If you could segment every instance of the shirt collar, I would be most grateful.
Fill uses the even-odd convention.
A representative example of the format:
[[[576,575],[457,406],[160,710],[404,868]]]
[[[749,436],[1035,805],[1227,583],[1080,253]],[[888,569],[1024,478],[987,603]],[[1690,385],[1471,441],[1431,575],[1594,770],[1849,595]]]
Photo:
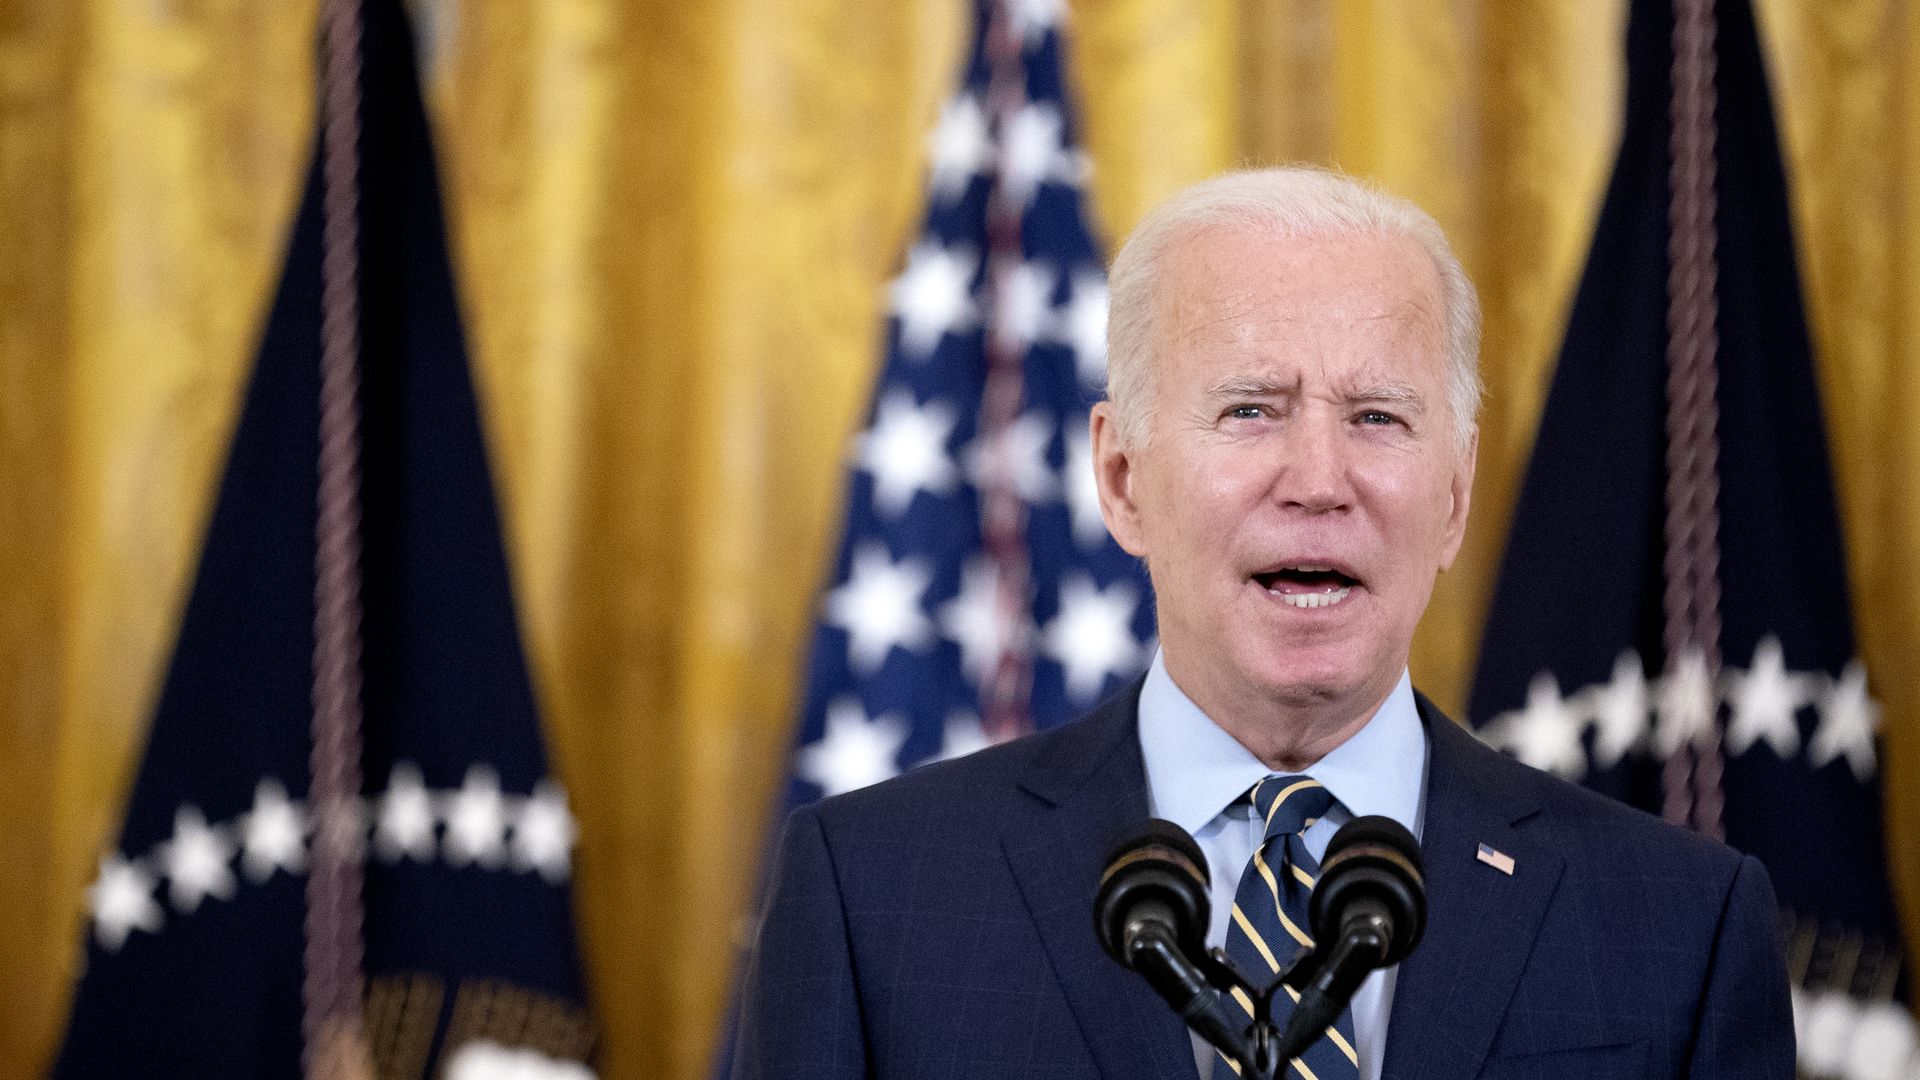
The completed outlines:
[[[1140,740],[1154,814],[1195,834],[1247,789],[1271,772],[1253,754],[1201,711],[1167,674],[1162,653],[1157,651],[1142,688],[1138,707]]]
[[[1369,723],[1305,771],[1325,786],[1353,816],[1383,815],[1401,823],[1418,838],[1420,834],[1427,755],[1427,737],[1418,712],[1409,676],[1404,670],[1399,681]]]
[[[1157,650],[1138,699],[1139,734],[1154,814],[1196,834],[1271,769],[1209,718],[1172,680]],[[1428,744],[1416,707],[1409,676],[1404,673],[1371,721],[1304,772],[1322,783],[1353,816],[1384,815],[1402,823],[1419,836]]]

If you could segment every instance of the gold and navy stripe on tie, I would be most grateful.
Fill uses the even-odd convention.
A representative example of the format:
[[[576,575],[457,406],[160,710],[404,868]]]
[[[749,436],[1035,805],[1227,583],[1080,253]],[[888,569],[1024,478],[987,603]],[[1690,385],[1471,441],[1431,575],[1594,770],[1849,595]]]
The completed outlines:
[[[1255,982],[1271,979],[1302,950],[1312,946],[1306,905],[1318,874],[1318,865],[1305,846],[1302,834],[1330,810],[1334,799],[1324,786],[1308,776],[1270,776],[1255,784],[1246,797],[1263,823],[1265,838],[1249,860],[1237,886],[1225,949],[1235,966]],[[1334,1026],[1290,1063],[1290,1074],[1305,1080],[1358,1080],[1351,1011],[1344,1009]],[[1274,1022],[1283,1028],[1297,994],[1287,987],[1284,997],[1276,1001]],[[1234,1080],[1241,1071],[1224,1057],[1216,1057],[1212,1080]],[[1251,1016],[1252,1001],[1236,990],[1235,998]]]

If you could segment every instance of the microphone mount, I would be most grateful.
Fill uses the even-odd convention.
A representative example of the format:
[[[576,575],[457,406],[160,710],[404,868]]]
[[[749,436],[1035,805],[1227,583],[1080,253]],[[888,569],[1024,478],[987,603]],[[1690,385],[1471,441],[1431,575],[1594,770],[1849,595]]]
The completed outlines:
[[[1425,923],[1424,887],[1417,842],[1403,827],[1387,818],[1371,817],[1352,820],[1333,837],[1309,906],[1309,922],[1319,947],[1302,948],[1278,975],[1257,985],[1219,949],[1206,950],[1203,939],[1209,911],[1207,868],[1197,844],[1180,827],[1159,820],[1114,852],[1095,901],[1095,922],[1103,945],[1117,961],[1141,974],[1192,1029],[1241,1066],[1241,1080],[1272,1080],[1332,1024],[1370,971],[1398,962],[1417,944]],[[1273,999],[1285,987],[1294,999],[1284,1031],[1273,1024]]]

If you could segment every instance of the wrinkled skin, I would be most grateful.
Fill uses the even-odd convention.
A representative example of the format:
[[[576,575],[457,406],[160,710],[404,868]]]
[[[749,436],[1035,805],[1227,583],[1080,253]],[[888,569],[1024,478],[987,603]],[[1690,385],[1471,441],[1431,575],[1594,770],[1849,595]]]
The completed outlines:
[[[1271,767],[1288,771],[1308,766],[1364,726],[1398,681],[1437,574],[1451,565],[1463,538],[1475,460],[1475,440],[1459,441],[1448,401],[1443,302],[1438,276],[1426,251],[1410,239],[1370,231],[1283,240],[1248,229],[1214,227],[1181,235],[1167,248],[1154,308],[1151,420],[1140,446],[1125,446],[1109,403],[1097,405],[1091,418],[1095,467],[1105,521],[1122,548],[1147,560],[1156,595],[1161,644],[1170,676],[1197,705]],[[1279,568],[1304,564],[1333,567],[1355,581],[1341,602],[1313,609],[1290,606],[1282,595],[1310,591],[1272,575]]]

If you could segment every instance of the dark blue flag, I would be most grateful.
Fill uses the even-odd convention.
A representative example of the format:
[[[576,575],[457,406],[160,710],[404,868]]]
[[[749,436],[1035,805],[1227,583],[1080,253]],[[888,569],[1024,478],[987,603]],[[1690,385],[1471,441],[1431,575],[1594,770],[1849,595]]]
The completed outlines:
[[[1153,624],[1145,572],[1105,532],[1094,489],[1086,414],[1104,384],[1106,295],[1103,257],[1085,220],[1086,156],[1077,148],[1064,71],[1059,5],[1006,5],[980,0],[968,67],[930,138],[929,204],[923,227],[891,288],[891,317],[869,425],[854,441],[843,544],[822,598],[787,805],[872,784],[911,766],[1069,720],[1146,666]]]
[[[1674,15],[1669,0],[1635,0],[1629,22],[1627,112],[1620,154],[1572,312],[1491,608],[1469,710],[1483,737],[1531,763],[1659,813],[1705,827],[1766,863],[1783,913],[1803,1074],[1826,1077],[1906,1077],[1914,1040],[1899,933],[1885,866],[1876,707],[1855,650],[1844,556],[1790,225],[1790,210],[1764,68],[1748,0],[1717,3],[1717,385],[1718,483],[1707,488],[1718,514],[1718,564],[1706,581],[1717,594],[1718,658],[1668,654],[1666,557],[1690,519],[1668,516],[1668,307],[1671,99]]]
[[[367,17],[359,189],[364,616],[365,1034],[378,1076],[580,1075],[592,1042],[572,923],[569,879],[575,828],[564,792],[551,775],[517,622],[445,235],[434,158],[414,70],[412,40],[397,3],[372,3]],[[299,1076],[314,645],[316,510],[321,334],[321,184],[318,160],[309,176],[193,583],[121,831],[90,892],[85,966],[55,1076],[286,1077]]]

